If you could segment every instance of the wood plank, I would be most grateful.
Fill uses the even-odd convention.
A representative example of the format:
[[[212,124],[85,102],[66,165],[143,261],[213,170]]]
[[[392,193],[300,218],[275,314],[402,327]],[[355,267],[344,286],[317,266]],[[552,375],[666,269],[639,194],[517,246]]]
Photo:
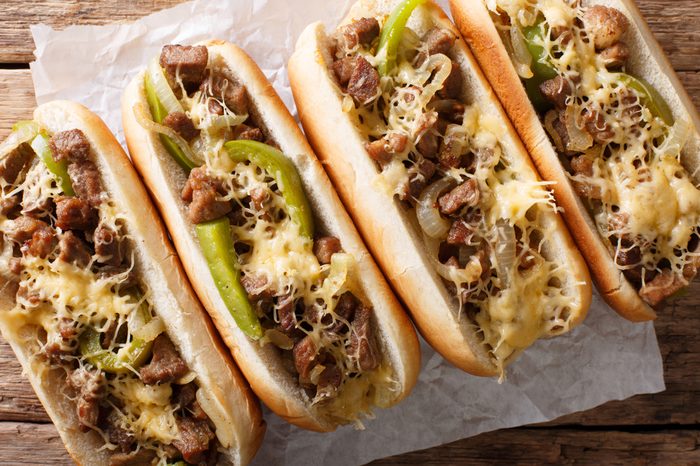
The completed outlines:
[[[3,26],[0,30],[0,63],[29,63],[33,58],[34,44],[28,27],[33,24],[44,23],[57,28],[62,28],[72,24],[103,24],[112,22],[133,20],[151,12],[179,3],[179,0],[133,0],[129,2],[93,0],[47,0],[32,2],[21,0],[5,0],[0,15],[0,22]],[[696,27],[700,20],[700,8],[697,8],[697,0],[637,0],[637,3],[655,35],[670,58],[675,70],[700,70],[700,29]]]
[[[61,29],[74,24],[103,24],[124,21],[132,21],[150,13],[181,3],[183,0],[131,0],[127,2],[116,0],[46,0],[27,2],[23,0],[5,0],[0,11],[0,22],[3,26],[0,30],[0,63],[30,63],[33,59],[34,43],[29,29],[30,25],[42,23]]]
[[[39,424],[12,422],[0,422],[0,464],[9,465],[31,465],[40,466],[45,465],[66,466],[74,464],[71,460],[53,424]]]
[[[370,462],[372,466],[395,465],[441,465],[512,464],[530,465],[545,464],[688,464],[698,464],[700,460],[700,433],[696,430],[657,430],[645,432],[587,431],[568,429],[519,428],[492,432],[427,450],[418,451]],[[0,427],[0,463],[23,465],[67,465],[72,464],[53,425],[10,422],[1,422]]]
[[[554,464],[634,464],[638,465],[669,464],[700,464],[700,451],[698,444],[700,432],[696,430],[665,430],[645,432],[595,431],[585,431],[566,429],[519,428],[492,432],[438,447],[374,461],[371,466],[396,465],[452,465],[514,464],[525,465]]]

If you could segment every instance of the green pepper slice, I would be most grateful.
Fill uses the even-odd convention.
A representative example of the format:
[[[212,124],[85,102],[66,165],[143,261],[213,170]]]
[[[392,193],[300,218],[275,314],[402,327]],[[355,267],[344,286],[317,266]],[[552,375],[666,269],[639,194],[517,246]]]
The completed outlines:
[[[544,21],[540,20],[534,25],[523,28],[523,35],[525,39],[526,46],[533,60],[531,67],[534,77],[524,80],[526,92],[534,107],[539,111],[543,111],[552,105],[541,95],[539,87],[542,83],[557,76],[556,69],[548,62],[548,55],[545,49],[540,44],[544,37]]]
[[[651,84],[641,78],[635,77],[625,73],[617,73],[619,81],[626,86],[638,92],[640,96],[641,103],[651,111],[653,115],[662,119],[667,125],[672,126],[674,123],[674,118],[670,108],[665,100]]]
[[[137,338],[133,338],[126,348],[121,356],[109,350],[102,348],[100,337],[100,333],[91,328],[83,332],[80,338],[80,351],[93,366],[110,373],[117,374],[126,373],[143,365],[150,355],[152,342],[146,342]],[[139,306],[138,310],[145,322],[150,321],[151,317],[147,304],[144,302]]]
[[[254,141],[237,140],[225,143],[224,148],[232,160],[236,162],[243,162],[247,161],[263,169],[274,178],[287,206],[291,219],[299,225],[301,234],[306,237],[312,239],[314,230],[313,216],[299,176],[295,166],[282,152],[268,145]]]
[[[230,223],[226,216],[218,219],[202,223],[196,225],[196,232],[206,261],[220,295],[239,328],[252,339],[257,340],[262,336],[262,327],[248,299],[247,294],[240,281],[240,273],[233,241],[231,236]]]
[[[31,146],[34,151],[39,157],[48,169],[57,179],[65,195],[70,196],[74,196],[75,194],[67,169],[68,165],[66,159],[58,162],[54,160],[47,135],[43,133],[39,133],[32,141]]]
[[[144,79],[146,95],[147,100],[150,110],[155,122],[160,124],[167,115],[167,111],[160,101],[147,72]],[[183,168],[188,172],[197,166],[187,157],[182,150],[171,138],[164,134],[160,134],[160,140],[170,154],[176,161]]]
[[[377,54],[380,59],[378,69],[380,76],[386,76],[392,72],[396,65],[397,52],[400,44],[403,32],[412,13],[418,6],[426,2],[426,0],[405,0],[394,9],[384,25],[381,32]]]

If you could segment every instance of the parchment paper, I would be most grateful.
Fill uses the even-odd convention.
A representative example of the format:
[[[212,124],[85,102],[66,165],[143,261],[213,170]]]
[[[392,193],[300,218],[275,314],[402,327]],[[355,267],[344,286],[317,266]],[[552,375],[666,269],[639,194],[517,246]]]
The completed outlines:
[[[348,426],[330,434],[310,433],[288,425],[267,410],[268,433],[255,463],[300,465],[331,464],[339,466],[361,464],[381,457],[430,447],[496,429],[550,420],[565,414],[590,408],[610,400],[623,399],[639,393],[654,393],[664,389],[662,361],[652,324],[631,324],[619,318],[596,294],[588,317],[582,325],[566,336],[540,341],[522,355],[510,368],[505,383],[474,377],[453,368],[422,342],[423,365],[419,383],[406,401],[391,410],[377,410],[376,419],[365,422],[366,430],[358,431]],[[216,1],[198,0],[153,14],[133,23],[102,26],[74,26],[58,32],[45,25],[32,26],[37,58],[31,67],[38,104],[61,98],[81,102],[100,115],[123,142],[120,120],[120,94],[130,79],[167,43],[189,43],[213,37],[229,40],[243,47],[258,63],[290,109],[295,111],[285,69],[285,64],[302,29],[312,21],[320,20],[333,28],[352,3],[348,0],[329,1],[243,0]]]

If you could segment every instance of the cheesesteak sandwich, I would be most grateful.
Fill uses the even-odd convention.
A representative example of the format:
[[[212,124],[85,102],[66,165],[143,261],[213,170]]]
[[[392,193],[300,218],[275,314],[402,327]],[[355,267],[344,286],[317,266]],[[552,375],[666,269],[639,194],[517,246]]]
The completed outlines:
[[[565,333],[583,320],[589,305],[591,293],[587,270],[559,217],[547,184],[540,181],[528,157],[455,28],[436,5],[429,1],[359,1],[336,31],[328,34],[320,23],[310,25],[301,36],[289,64],[290,79],[304,128],[375,256],[410,310],[425,338],[447,359],[473,375],[503,375],[504,367],[538,338]]]
[[[639,321],[653,319],[665,299],[687,286],[700,267],[700,190],[696,188],[700,143],[698,115],[632,0],[591,1],[565,0],[530,1],[512,0],[452,0],[453,13],[476,56],[545,179],[555,181],[554,192],[572,232],[590,266],[596,283],[607,302],[628,320]]]
[[[100,465],[167,464],[248,464],[260,444],[265,430],[258,403],[214,332],[213,327],[191,290],[148,195],[120,146],[101,120],[79,104],[57,101],[36,108],[33,121],[20,121],[0,147],[0,213],[2,288],[0,308],[0,331],[12,347],[72,457],[80,464]]]
[[[361,241],[329,181],[288,111],[254,62],[241,49],[219,40],[195,46],[166,45],[145,72],[134,79],[123,97],[124,126],[131,155],[159,205],[192,283],[255,392],[273,411],[298,426],[319,431],[333,430],[340,424],[355,423],[358,427],[374,406],[389,407],[407,395],[416,381],[420,358],[415,331]]]

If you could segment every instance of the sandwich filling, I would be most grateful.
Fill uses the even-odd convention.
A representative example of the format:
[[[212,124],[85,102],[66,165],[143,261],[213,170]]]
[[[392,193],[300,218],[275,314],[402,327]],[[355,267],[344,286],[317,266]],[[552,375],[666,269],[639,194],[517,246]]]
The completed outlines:
[[[32,370],[42,375],[54,373],[66,382],[65,395],[75,403],[75,414],[81,430],[97,432],[105,442],[103,447],[113,452],[110,457],[110,465],[215,462],[221,445],[216,437],[214,424],[210,421],[195,374],[191,372],[165,331],[165,324],[152,303],[148,285],[139,279],[138,265],[124,212],[105,190],[90,142],[80,128],[51,134],[34,122],[20,122],[0,148],[0,228],[2,243],[1,264],[6,285],[4,290],[13,294],[15,303],[13,308],[0,312],[0,323],[6,336],[31,350]]]
[[[558,0],[535,2],[520,0],[488,0],[487,4],[504,43],[571,180],[574,189],[588,209],[616,264],[644,301],[657,308],[665,299],[683,288],[694,278],[700,265],[700,192],[682,162],[682,151],[692,133],[692,127],[687,120],[675,120],[667,104],[650,84],[626,71],[630,51],[623,39],[630,22],[620,10],[600,5],[584,6],[576,0]]]
[[[498,117],[482,112],[479,107],[468,103],[452,30],[436,25],[421,35],[404,25],[419,2],[409,0],[400,4],[391,16],[358,18],[336,30],[330,52],[332,58],[331,71],[343,96],[343,111],[350,115],[365,138],[367,155],[375,162],[378,173],[373,185],[398,199],[422,236],[432,265],[458,306],[457,319],[476,330],[486,351],[501,374],[506,364],[541,336],[561,334],[569,330],[571,310],[580,306],[579,298],[562,285],[568,281],[565,267],[547,257],[556,223],[545,219],[545,212],[556,212],[553,199],[545,184],[538,180],[527,162],[510,157],[499,142],[505,131]]]
[[[146,119],[135,109],[141,125],[161,133],[165,147],[189,175],[181,187],[188,220],[192,225],[223,300],[241,330],[262,345],[270,345],[278,353],[283,365],[303,389],[312,407],[336,423],[360,422],[360,416],[369,414],[373,405],[386,406],[396,397],[397,389],[389,362],[381,350],[381,342],[375,332],[376,325],[372,303],[368,300],[358,279],[354,255],[344,252],[339,238],[315,233],[312,213],[295,166],[282,152],[249,98],[247,90],[235,77],[223,58],[203,46],[168,45],[163,48],[159,61],[149,66],[145,85],[151,111]]]

